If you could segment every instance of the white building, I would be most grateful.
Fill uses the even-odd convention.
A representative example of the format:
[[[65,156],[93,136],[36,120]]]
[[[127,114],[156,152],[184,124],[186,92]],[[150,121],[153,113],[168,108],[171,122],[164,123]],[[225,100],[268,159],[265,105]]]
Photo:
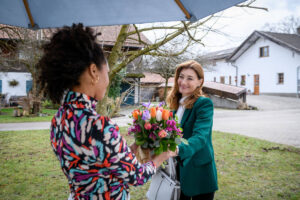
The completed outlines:
[[[0,94],[6,94],[8,98],[12,96],[26,96],[29,91],[31,90],[32,86],[32,80],[31,73],[30,73],[23,67],[12,69],[6,72],[6,71],[1,69],[4,66],[0,66],[0,89]]]
[[[205,56],[201,58],[207,61],[202,64],[209,69],[205,74],[206,80],[220,82],[227,84],[242,86],[247,88],[248,93],[259,94],[268,94],[288,96],[295,96],[300,93],[300,30],[298,27],[298,34],[290,34],[256,31],[255,31],[238,47],[231,53],[221,52],[215,52],[220,55],[213,57],[211,53],[210,56],[214,59],[209,59]]]

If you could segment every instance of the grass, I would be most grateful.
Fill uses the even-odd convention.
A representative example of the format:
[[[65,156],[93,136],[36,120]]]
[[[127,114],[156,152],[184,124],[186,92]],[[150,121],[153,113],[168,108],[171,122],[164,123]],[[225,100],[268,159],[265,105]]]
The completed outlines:
[[[33,117],[33,116],[14,117],[13,114],[13,108],[4,108],[2,109],[1,110],[0,119],[0,123],[10,123],[29,122],[38,122],[51,121],[51,120],[53,116],[57,111],[57,109],[42,109],[42,112],[43,114],[47,114],[47,116],[43,116],[41,117],[37,116]]]
[[[223,200],[246,199],[265,199],[269,200],[284,199],[295,200],[300,198],[300,149],[295,148],[237,135],[218,132],[214,132],[213,137],[219,182],[219,190],[216,194],[215,199]],[[49,131],[22,131],[0,132],[0,199],[3,200],[26,200],[41,199],[45,200],[60,199],[67,199],[69,192],[67,181],[60,168],[57,160],[50,146],[49,137]],[[144,186],[135,188],[131,186],[131,199],[136,200],[144,200],[149,183]],[[126,129],[121,127],[121,132],[125,135]],[[132,138],[125,136],[128,142],[132,142]]]

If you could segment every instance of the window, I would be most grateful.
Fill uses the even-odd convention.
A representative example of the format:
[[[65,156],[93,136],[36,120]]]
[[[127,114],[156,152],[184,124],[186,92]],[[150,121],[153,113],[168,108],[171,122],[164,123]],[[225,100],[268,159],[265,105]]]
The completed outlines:
[[[32,88],[32,80],[27,80],[26,83],[26,93],[28,93]]]
[[[240,85],[245,86],[246,84],[246,76],[245,75],[241,75],[241,81]]]
[[[278,73],[278,84],[284,84],[284,73]]]
[[[231,81],[231,76],[229,76],[229,83],[231,86],[232,79]]]
[[[259,53],[260,57],[268,57],[269,55],[269,47],[267,46],[263,47],[260,47]]]
[[[220,78],[220,83],[224,83],[223,84],[225,83],[225,78],[226,77],[222,76]]]
[[[214,77],[214,82],[216,82],[216,77]]]

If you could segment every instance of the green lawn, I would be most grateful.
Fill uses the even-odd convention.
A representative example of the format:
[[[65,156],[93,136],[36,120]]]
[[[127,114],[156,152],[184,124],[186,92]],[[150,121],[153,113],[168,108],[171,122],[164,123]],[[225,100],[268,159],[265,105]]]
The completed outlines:
[[[218,132],[214,132],[213,136],[219,180],[219,190],[216,194],[216,199],[222,200],[243,199],[265,199],[269,200],[284,199],[300,199],[300,149],[236,135]],[[41,199],[45,200],[49,199],[67,199],[69,192],[67,181],[60,168],[57,160],[50,146],[49,137],[49,131],[18,131],[14,132],[0,132],[0,200],[26,200]],[[142,187],[131,187],[131,199],[136,200],[145,199],[145,193],[149,184]],[[121,131],[125,134],[126,130],[122,127]],[[133,139],[126,136],[128,141]]]
[[[1,108],[0,119],[0,123],[9,123],[26,122],[36,122],[51,121],[51,120],[53,116],[57,111],[57,109],[42,109],[42,113],[45,114],[49,115],[40,117],[36,116],[37,117],[30,117],[26,116],[20,117],[14,117],[13,114],[13,108],[3,108],[2,110]]]

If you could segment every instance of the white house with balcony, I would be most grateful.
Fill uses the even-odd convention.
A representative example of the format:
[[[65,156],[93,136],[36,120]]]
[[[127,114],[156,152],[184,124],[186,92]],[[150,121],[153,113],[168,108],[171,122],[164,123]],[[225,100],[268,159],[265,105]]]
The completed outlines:
[[[213,57],[211,52],[212,59],[205,59],[205,55],[199,59],[206,60],[202,65],[209,70],[206,70],[205,75],[207,81],[211,81],[240,86],[247,88],[248,93],[257,94],[265,94],[287,96],[295,96],[300,94],[300,29],[299,27],[296,34],[290,34],[269,32],[255,31],[238,47],[231,52],[226,54],[226,51],[222,53],[216,52],[220,57]]]

